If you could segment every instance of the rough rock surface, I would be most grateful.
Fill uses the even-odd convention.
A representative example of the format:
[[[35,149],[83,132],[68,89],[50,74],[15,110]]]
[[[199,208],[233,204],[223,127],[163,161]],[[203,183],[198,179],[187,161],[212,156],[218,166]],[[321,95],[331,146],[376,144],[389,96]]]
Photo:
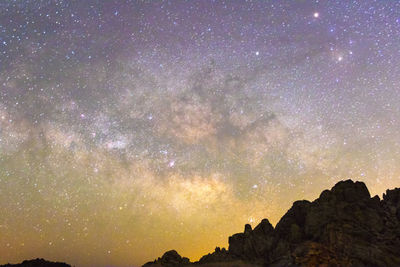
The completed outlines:
[[[0,267],[71,267],[71,266],[65,263],[57,262],[53,262],[47,261],[43,259],[34,259],[32,260],[26,260],[19,264],[12,264],[0,265]]]
[[[274,228],[266,218],[253,230],[250,225],[246,225],[244,232],[232,235],[229,239],[229,250],[218,248],[212,253],[202,257],[200,261],[192,264],[200,265],[219,262],[220,264],[239,260],[246,263],[250,263],[260,266],[339,266],[343,267],[350,266],[358,267],[363,266],[400,266],[400,188],[386,191],[382,200],[377,196],[371,198],[369,191],[364,183],[349,180],[339,182],[330,190],[323,191],[318,199],[312,202],[304,200],[295,202]],[[181,265],[165,265],[161,262],[161,266],[183,266]]]

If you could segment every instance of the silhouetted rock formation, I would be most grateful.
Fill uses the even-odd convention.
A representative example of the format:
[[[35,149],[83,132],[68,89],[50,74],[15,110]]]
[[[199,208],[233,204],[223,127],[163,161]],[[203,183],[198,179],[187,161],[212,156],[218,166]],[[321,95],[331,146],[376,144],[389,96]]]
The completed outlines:
[[[0,267],[71,267],[71,266],[65,263],[59,262],[53,262],[47,261],[43,259],[34,259],[32,260],[26,260],[19,264],[12,264],[0,265]]]
[[[199,260],[199,263],[204,264],[209,263],[228,262],[235,260],[235,258],[224,248],[216,247],[215,251],[204,256]]]
[[[149,262],[143,265],[143,267],[158,266],[182,266],[190,264],[190,263],[189,259],[185,257],[181,257],[175,250],[171,250],[166,252],[165,252],[163,256],[152,262]]]
[[[318,199],[312,202],[304,200],[294,202],[293,205],[278,223],[274,229],[266,218],[252,230],[250,225],[246,225],[244,232],[232,235],[229,239],[229,250],[218,248],[212,253],[202,257],[196,264],[222,263],[232,262],[239,260],[259,266],[339,266],[343,267],[348,266],[400,266],[400,188],[386,191],[381,201],[378,196],[371,198],[370,193],[364,183],[349,180],[339,182],[330,190],[323,191]],[[160,260],[155,261],[161,266],[182,266],[182,263],[166,265]]]

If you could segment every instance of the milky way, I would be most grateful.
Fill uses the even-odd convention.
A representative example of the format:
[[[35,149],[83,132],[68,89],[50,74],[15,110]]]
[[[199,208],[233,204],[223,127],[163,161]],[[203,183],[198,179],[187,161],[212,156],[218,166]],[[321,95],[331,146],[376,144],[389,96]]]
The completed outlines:
[[[268,218],[274,225],[296,199],[315,199],[320,192],[340,180],[349,178],[366,182],[372,194],[381,194],[385,189],[400,186],[400,2],[392,0],[324,1],[122,1],[2,0],[0,7],[0,263],[14,262],[37,257],[68,262],[77,266],[136,266],[153,259],[171,248],[194,260],[218,246],[227,246],[228,235],[242,231],[245,223],[258,224],[262,218]]]

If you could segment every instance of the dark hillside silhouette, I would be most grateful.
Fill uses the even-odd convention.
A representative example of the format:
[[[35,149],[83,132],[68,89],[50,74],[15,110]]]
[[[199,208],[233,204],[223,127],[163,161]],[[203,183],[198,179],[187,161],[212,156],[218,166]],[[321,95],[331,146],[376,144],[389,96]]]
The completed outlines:
[[[12,264],[0,265],[0,267],[71,267],[71,266],[65,263],[59,262],[52,262],[41,259],[37,258],[39,259],[27,260],[26,260],[19,264]]]

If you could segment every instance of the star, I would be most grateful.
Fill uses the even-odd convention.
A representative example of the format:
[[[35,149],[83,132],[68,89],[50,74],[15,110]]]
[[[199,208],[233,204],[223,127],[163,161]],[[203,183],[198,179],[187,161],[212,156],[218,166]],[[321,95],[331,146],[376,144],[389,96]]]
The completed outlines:
[[[61,254],[72,266],[138,266],[159,256],[160,251],[173,248],[196,261],[213,244],[226,244],[228,237],[247,222],[257,224],[263,217],[275,224],[297,198],[315,200],[315,193],[331,187],[338,181],[349,178],[366,182],[373,195],[380,195],[388,188],[399,187],[400,160],[399,119],[400,35],[398,1],[359,0],[301,1],[183,1],[112,1],[102,0],[68,1],[63,0],[43,1],[0,1],[0,195],[2,244],[0,264],[23,261],[27,255],[51,258]],[[98,242],[99,234],[113,242]]]

